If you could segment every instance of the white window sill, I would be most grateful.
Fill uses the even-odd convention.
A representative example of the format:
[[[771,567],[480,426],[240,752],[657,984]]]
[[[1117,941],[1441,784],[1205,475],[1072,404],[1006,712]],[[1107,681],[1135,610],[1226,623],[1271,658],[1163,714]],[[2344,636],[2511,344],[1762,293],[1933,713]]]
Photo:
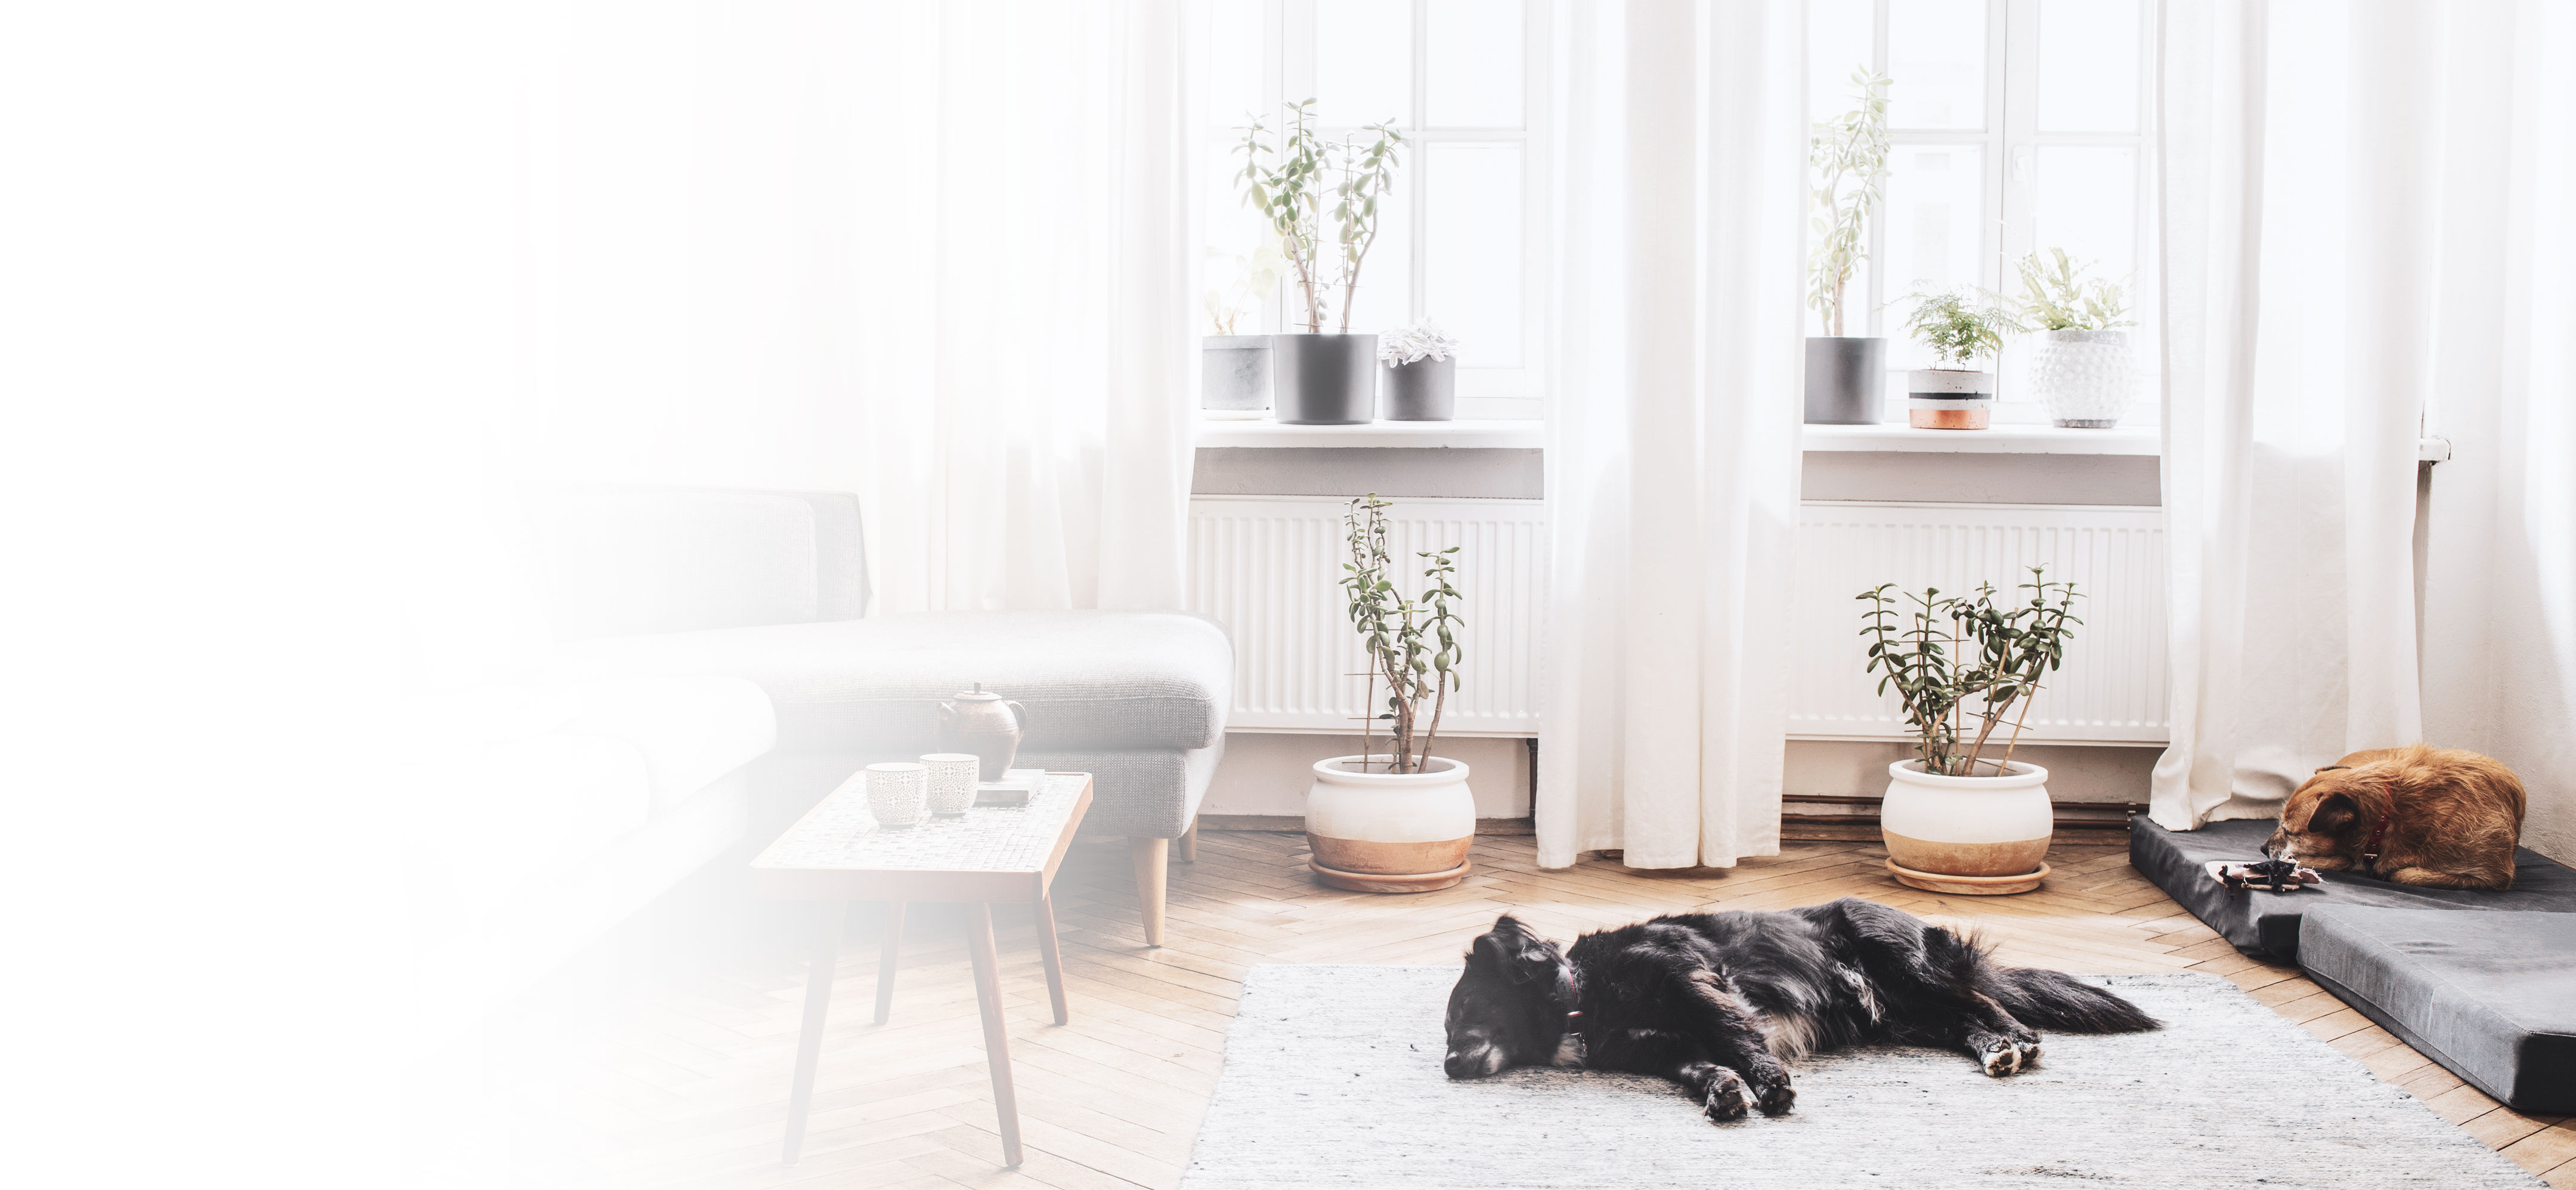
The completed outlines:
[[[2017,453],[2154,456],[2160,453],[2161,437],[2158,427],[2122,427],[2110,429],[2073,429],[2034,424],[2006,424],[1980,431],[1914,429],[1898,422],[1873,425],[1802,425],[1802,448],[1807,451],[1843,451],[1933,453]]]
[[[2107,430],[2073,429],[2034,424],[2005,424],[1981,431],[1917,430],[1897,422],[1874,425],[1802,425],[1802,450],[1821,451],[1977,454],[2023,453],[2098,456],[2157,456],[2162,449],[2158,426],[2122,427]],[[1194,441],[1198,447],[1540,449],[1546,445],[1542,420],[1476,420],[1441,422],[1382,422],[1345,426],[1287,425],[1270,420],[1200,420]],[[2429,436],[2419,442],[2418,459],[2439,462],[2452,457],[2449,440]]]
[[[1544,423],[1537,420],[1476,420],[1441,422],[1376,422],[1360,425],[1290,425],[1268,420],[1200,420],[1194,443],[1199,447],[1348,448],[1444,448],[1533,449],[1544,447]]]

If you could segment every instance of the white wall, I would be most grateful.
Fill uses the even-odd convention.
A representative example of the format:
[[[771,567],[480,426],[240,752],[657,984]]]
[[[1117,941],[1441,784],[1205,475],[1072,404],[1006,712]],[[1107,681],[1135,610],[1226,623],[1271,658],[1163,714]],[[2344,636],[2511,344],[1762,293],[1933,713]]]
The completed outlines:
[[[2048,789],[2053,799],[2063,803],[2145,803],[2148,799],[2150,773],[2162,746],[2031,746],[2017,748],[2013,759],[2038,764],[2049,771]],[[1887,765],[1914,757],[1914,747],[1904,742],[1791,741],[1787,745],[1783,797],[1793,800],[1800,796],[1882,796],[1888,783]]]
[[[1200,810],[1204,814],[1302,817],[1314,762],[1360,752],[1359,737],[1309,734],[1229,732],[1226,741],[1226,753]],[[1528,746],[1521,739],[1452,737],[1435,741],[1434,753],[1466,764],[1479,818],[1527,818],[1531,812]]]

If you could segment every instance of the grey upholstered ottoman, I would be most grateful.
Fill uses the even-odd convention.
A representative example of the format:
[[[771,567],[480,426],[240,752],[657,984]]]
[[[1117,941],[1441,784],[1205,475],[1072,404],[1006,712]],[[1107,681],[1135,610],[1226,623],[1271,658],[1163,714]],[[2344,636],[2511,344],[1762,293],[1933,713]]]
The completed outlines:
[[[2300,964],[2317,983],[2480,1090],[2524,1113],[2576,1113],[2576,913],[2498,912],[2322,906],[2308,910],[2301,929]]]

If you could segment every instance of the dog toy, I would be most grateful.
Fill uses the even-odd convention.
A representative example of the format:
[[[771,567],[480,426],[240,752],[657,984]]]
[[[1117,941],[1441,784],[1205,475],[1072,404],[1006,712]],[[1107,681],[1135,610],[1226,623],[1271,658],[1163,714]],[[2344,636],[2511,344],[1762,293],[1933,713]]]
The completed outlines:
[[[2221,863],[2212,865],[2212,875],[2224,886],[2233,891],[2253,890],[2279,893],[2296,891],[2306,885],[2320,883],[2321,879],[2314,870],[2297,865],[2293,860],[2266,858],[2265,860],[2233,865]]]

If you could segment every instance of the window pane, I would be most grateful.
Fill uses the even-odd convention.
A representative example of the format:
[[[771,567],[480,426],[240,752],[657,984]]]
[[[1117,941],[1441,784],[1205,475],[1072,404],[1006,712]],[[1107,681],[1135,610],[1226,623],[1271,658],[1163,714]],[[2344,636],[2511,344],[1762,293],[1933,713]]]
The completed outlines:
[[[1220,128],[1241,127],[1257,116],[1275,124],[1265,106],[1262,90],[1265,47],[1260,24],[1261,6],[1260,0],[1217,0],[1209,13],[1209,68],[1199,70],[1205,105],[1203,118]]]
[[[2042,252],[2059,247],[2078,260],[2095,262],[2091,275],[2114,281],[2133,293],[2136,265],[2136,181],[2133,150],[2126,147],[2043,146],[2036,149],[2035,247]]]
[[[2135,0],[2042,0],[2039,17],[2038,127],[2046,131],[2134,131],[2138,109],[2139,16]]]
[[[1977,129],[1985,127],[1985,93],[1986,3],[1982,0],[1898,0],[1887,7],[1891,126],[1902,129]]]
[[[1874,58],[1874,5],[1871,0],[1811,0],[1808,10],[1810,120],[1819,122],[1834,118],[1854,106],[1855,89],[1850,80],[1855,71],[1867,71]]]
[[[1426,252],[1424,313],[1461,342],[1461,367],[1518,367],[1522,362],[1522,149],[1516,145],[1473,145],[1442,143],[1425,147],[1422,176],[1426,179]]]
[[[1412,192],[1423,177],[1418,145],[1408,146],[1392,193],[1380,202],[1380,230],[1364,260],[1348,326],[1353,333],[1376,333],[1396,328],[1409,321],[1412,307],[1413,257]],[[1339,277],[1338,233],[1328,196],[1324,217],[1321,270],[1326,279]],[[1339,328],[1344,293],[1336,283],[1327,296],[1327,331]],[[1291,320],[1302,318],[1302,298],[1293,290],[1293,283],[1287,299]]]
[[[1923,350],[1903,337],[1902,322],[1912,312],[1913,294],[1984,283],[1983,252],[1984,169],[1982,148],[1974,145],[1898,146],[1893,155],[1883,214],[1885,237],[1885,333],[1889,338],[1893,367],[1922,366]]]
[[[1314,58],[1316,113],[1325,125],[1358,126],[1389,120],[1409,124],[1412,80],[1412,25],[1409,4],[1390,5],[1369,0],[1315,0]]]
[[[1426,18],[1426,122],[1432,126],[1519,127],[1523,122],[1523,9],[1518,0],[1430,0]]]

